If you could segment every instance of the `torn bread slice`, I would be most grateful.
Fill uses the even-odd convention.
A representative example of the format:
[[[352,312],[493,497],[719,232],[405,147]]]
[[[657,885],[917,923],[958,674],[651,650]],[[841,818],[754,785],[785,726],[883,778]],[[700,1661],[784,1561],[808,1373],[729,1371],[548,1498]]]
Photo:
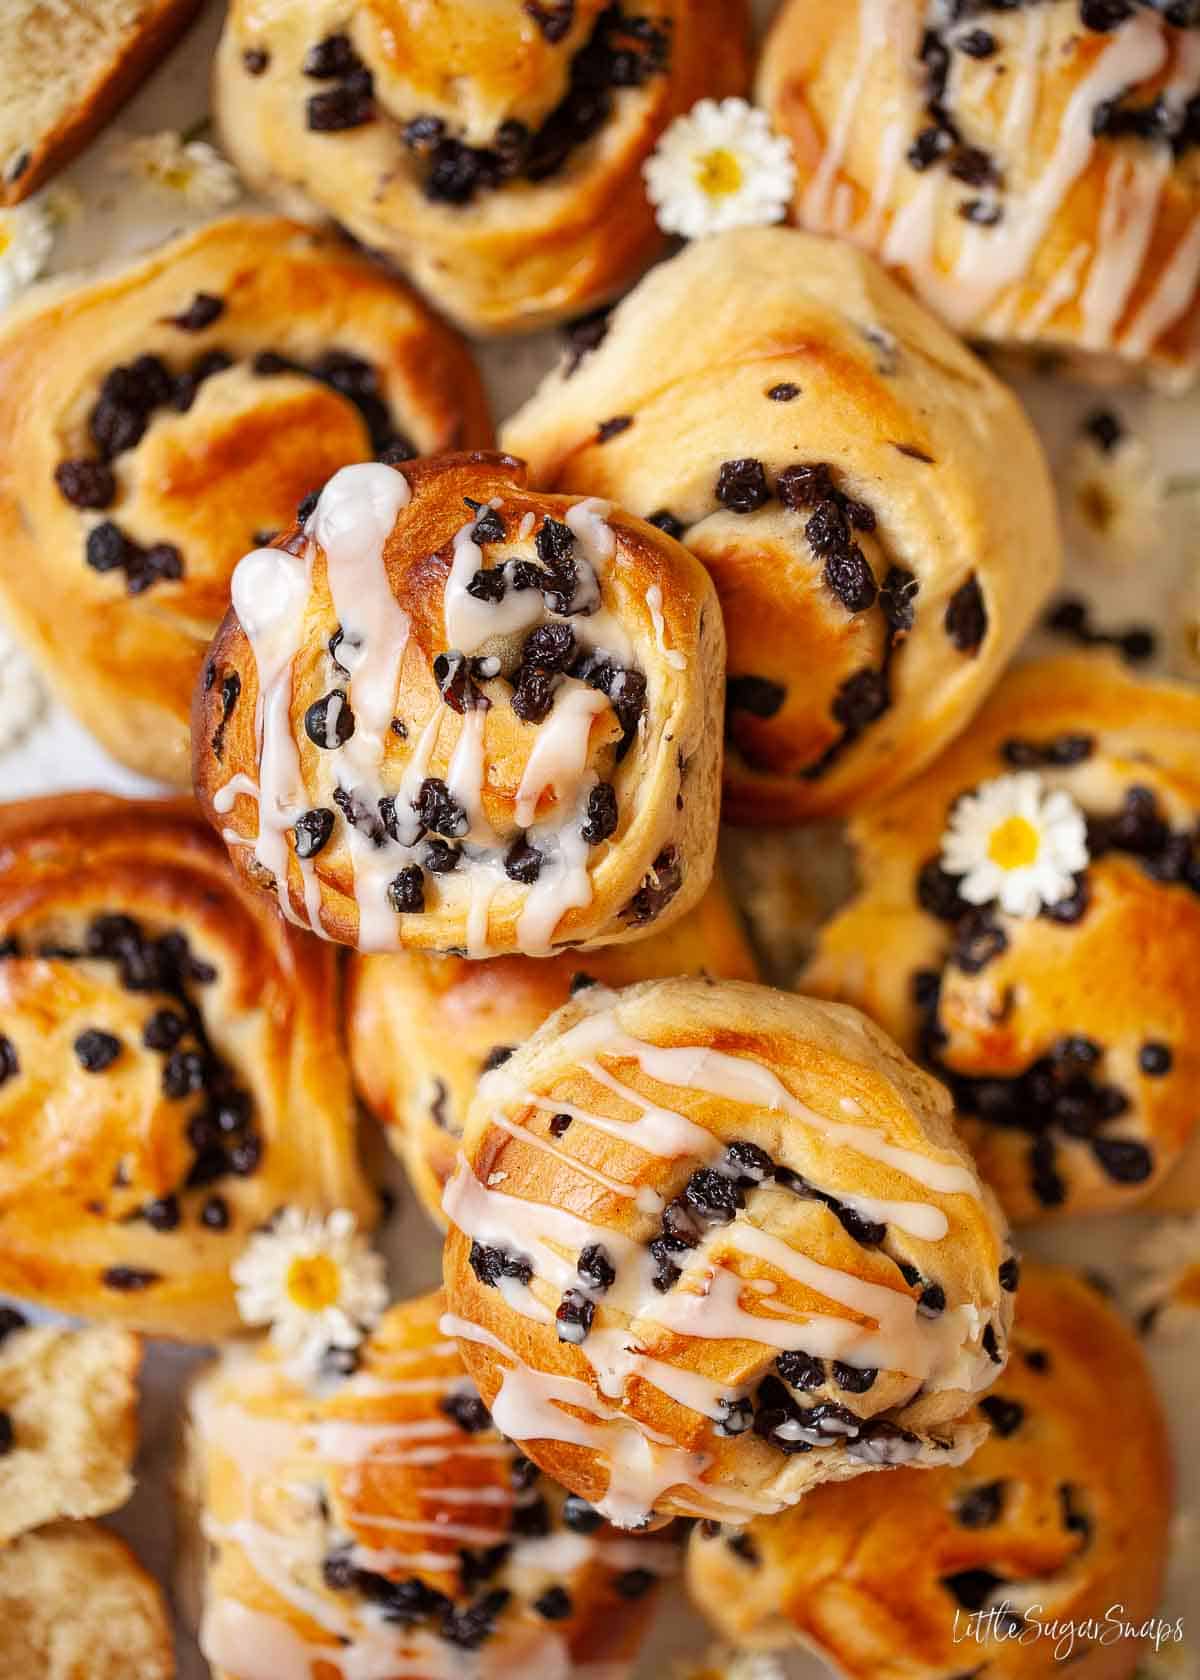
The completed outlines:
[[[85,145],[161,59],[200,9],[201,0],[5,0],[0,38],[0,83],[5,91],[0,106],[0,205],[12,205],[27,197],[82,150]]]
[[[171,1633],[162,1593],[123,1541],[97,1523],[61,1523],[24,1535],[0,1551],[0,1680],[169,1680],[175,1671]]]
[[[142,1346],[137,1336],[115,1325],[75,1330],[52,1326],[17,1328],[0,1340],[0,1443],[7,1447],[0,1455],[0,1547],[15,1536],[57,1519],[98,1516],[124,1504],[133,1492],[132,1463],[137,1444],[137,1376]]]

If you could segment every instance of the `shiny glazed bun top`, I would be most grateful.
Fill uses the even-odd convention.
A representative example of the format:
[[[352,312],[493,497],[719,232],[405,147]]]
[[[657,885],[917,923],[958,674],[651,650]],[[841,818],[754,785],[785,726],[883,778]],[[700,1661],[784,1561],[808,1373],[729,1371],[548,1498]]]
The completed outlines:
[[[685,912],[703,893],[713,870],[719,789],[722,628],[718,605],[704,569],[668,536],[601,503],[527,491],[519,462],[473,454],[392,467],[347,467],[324,488],[301,529],[242,560],[234,576],[233,608],[214,644],[195,704],[194,752],[198,793],[245,878],[276,893],[283,914],[335,941],[376,952],[411,947],[482,956],[633,939]]]
[[[205,649],[228,607],[231,572],[242,553],[292,524],[298,503],[346,462],[488,446],[492,435],[480,377],[464,344],[405,287],[340,241],[278,218],[238,214],[170,241],[118,271],[39,286],[3,322],[0,334],[0,603],[66,703],[118,759],[146,776],[190,789],[190,703]]]
[[[618,1536],[584,1503],[551,1484],[494,1427],[450,1340],[439,1329],[443,1300],[437,1294],[391,1308],[364,1346],[356,1373],[312,1391],[296,1384],[269,1347],[228,1353],[193,1389],[184,1493],[207,1550],[200,1643],[219,1680],[512,1680],[622,1680],[647,1628],[659,1576],[675,1573],[678,1553],[669,1539]]]
[[[980,1169],[1014,1219],[1127,1209],[1164,1178],[1196,1131],[1195,1090],[1200,1071],[1193,1028],[1200,962],[1200,696],[1181,686],[1133,679],[1106,655],[1057,658],[1020,667],[1004,680],[965,736],[925,775],[853,824],[861,884],[857,897],[827,925],[803,987],[861,1007],[948,1083]],[[1085,849],[1063,881],[1064,895],[1028,916],[1013,914],[986,891],[964,898],[966,877],[946,870],[941,847],[949,826],[969,814],[980,855],[1005,841],[996,833],[1014,796],[1044,824],[1055,817],[1048,800],[1070,798]]]
[[[1003,1370],[1015,1283],[1002,1222],[953,1131],[946,1095],[858,1013],[736,982],[681,979],[579,993],[498,1069],[481,1080],[444,1205],[452,1226],[444,1261],[451,1326],[498,1427],[547,1471],[624,1526],[639,1527],[672,1514],[744,1521],[791,1504],[813,1485],[900,1463],[960,1462],[980,1441],[973,1403]]]
[[[987,339],[1056,346],[1179,381],[1193,378],[1200,363],[1200,16],[1192,0],[1057,0],[977,6],[950,0],[786,0],[763,49],[759,97],[793,145],[799,169],[794,217],[810,230],[846,237],[876,253],[957,329]]]
[[[752,1523],[745,1531],[694,1537],[688,1565],[693,1595],[725,1637],[758,1648],[810,1647],[851,1680],[960,1680],[967,1659],[978,1673],[1014,1680],[1048,1680],[1067,1671],[1085,1680],[1130,1680],[1144,1649],[1135,1632],[1159,1610],[1170,1513],[1170,1470],[1165,1420],[1136,1337],[1092,1286],[1064,1270],[1037,1266],[1024,1270],[1008,1369],[980,1408],[992,1427],[988,1440],[965,1465],[921,1474],[905,1471],[861,1485],[820,1488],[787,1513]]]
[[[749,75],[749,11],[745,0],[378,0],[348,8],[338,0],[235,0],[217,56],[216,109],[225,146],[253,187],[297,215],[327,216],[408,272],[443,311],[474,331],[517,331],[590,309],[633,280],[664,244],[642,185],[641,167],[668,123],[702,97],[744,93]]]
[[[1060,548],[1052,487],[1037,437],[1010,391],[875,264],[850,248],[785,229],[752,229],[703,239],[655,270],[620,304],[592,349],[571,355],[505,428],[505,446],[529,461],[534,481],[557,489],[610,497],[680,538],[707,566],[720,597],[728,640],[726,811],[736,821],[793,823],[854,808],[919,770],[964,725],[1031,624],[1058,571]]]
[[[252,1232],[285,1203],[321,1212],[342,1206],[367,1220],[375,1210],[355,1156],[355,1109],[338,1020],[339,984],[334,955],[283,924],[263,898],[241,890],[221,848],[190,803],[131,802],[90,793],[0,806],[0,1292],[87,1317],[119,1319],[155,1334],[200,1341],[232,1331],[238,1323],[229,1268]]]

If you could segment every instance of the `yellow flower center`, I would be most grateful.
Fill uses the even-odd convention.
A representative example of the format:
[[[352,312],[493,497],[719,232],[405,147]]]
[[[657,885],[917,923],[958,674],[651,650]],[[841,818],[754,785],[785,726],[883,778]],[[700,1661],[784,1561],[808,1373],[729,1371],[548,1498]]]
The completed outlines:
[[[721,198],[733,195],[743,187],[744,173],[741,162],[735,154],[726,148],[717,148],[704,154],[697,160],[696,175],[699,186],[711,198]]]
[[[298,1257],[291,1262],[286,1275],[285,1286],[289,1301],[302,1311],[317,1313],[335,1304],[340,1294],[340,1271],[335,1261],[325,1254]]]
[[[1040,837],[1037,829],[1026,817],[1014,815],[1001,822],[990,834],[988,844],[988,858],[999,867],[1007,871],[1028,867],[1036,862],[1040,848]]]
[[[0,224],[0,257],[6,252],[12,242],[11,234],[6,226]]]

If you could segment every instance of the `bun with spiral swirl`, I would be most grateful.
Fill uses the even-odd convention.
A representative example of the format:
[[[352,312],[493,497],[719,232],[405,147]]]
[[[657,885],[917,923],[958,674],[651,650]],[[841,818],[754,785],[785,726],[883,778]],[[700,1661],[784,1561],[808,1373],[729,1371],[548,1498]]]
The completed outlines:
[[[819,1488],[791,1510],[726,1535],[696,1533],[688,1561],[693,1598],[725,1636],[758,1649],[780,1650],[803,1644],[853,1680],[953,1680],[964,1673],[964,1652],[990,1676],[1043,1680],[1061,1674],[1065,1657],[1082,1680],[1129,1680],[1140,1660],[1139,1630],[1159,1609],[1170,1516],[1170,1474],[1165,1421],[1138,1341],[1092,1286],[1060,1268],[1028,1267],[1022,1283],[1009,1367],[983,1406],[992,1434],[967,1464],[922,1474],[906,1471],[862,1485]]]
[[[964,725],[1031,623],[1058,570],[1059,545],[1052,489],[1038,441],[1011,393],[873,263],[850,249],[784,229],[757,229],[702,239],[648,276],[617,310],[599,347],[557,371],[506,428],[504,445],[528,460],[537,483],[612,498],[678,536],[708,567],[722,602],[728,640],[726,811],[740,822],[796,822],[853,808],[915,773]]]
[[[626,941],[674,921],[699,899],[711,876],[716,842],[723,635],[718,604],[703,568],[668,536],[601,503],[528,491],[520,464],[505,456],[447,456],[398,469],[376,464],[345,468],[326,486],[304,528],[242,560],[233,579],[233,608],[214,643],[194,711],[196,789],[245,879],[276,893],[283,912],[328,938],[366,951],[435,950],[477,957]],[[231,686],[240,698],[232,715],[224,697]]]
[[[343,464],[388,451],[389,459],[490,442],[490,428],[483,388],[467,349],[409,291],[341,244],[286,221],[249,215],[222,219],[164,245],[125,269],[83,282],[49,282],[4,319],[0,340],[0,602],[61,696],[118,760],[154,779],[189,788],[189,704],[205,648],[228,605],[232,567],[248,547],[292,523],[298,504]]]
[[[756,980],[758,969],[721,880],[716,879],[695,909],[663,931],[638,942],[540,959],[513,956],[481,963],[414,952],[352,958],[348,982],[347,1031],[356,1083],[370,1109],[381,1119],[427,1213],[440,1225],[442,1195],[454,1169],[465,1118],[480,1075],[502,1064],[567,998],[592,985],[619,986],[646,979],[703,972],[727,979]]]
[[[330,1680],[401,1674],[416,1680],[442,1680],[465,1674],[496,1680],[523,1672],[542,1680],[622,1680],[645,1634],[659,1575],[674,1573],[678,1556],[670,1541],[616,1536],[590,1507],[553,1486],[494,1429],[452,1343],[438,1329],[444,1303],[438,1293],[391,1309],[363,1347],[357,1372],[318,1393],[295,1385],[265,1344],[255,1355],[230,1354],[193,1389],[183,1492],[190,1530],[200,1527],[208,1542],[200,1642],[218,1680],[306,1680],[315,1671]]]
[[[816,1484],[898,1464],[960,1463],[981,1439],[974,1405],[1006,1360],[1013,1285],[1003,1224],[953,1131],[946,1096],[858,1013],[735,982],[678,979],[645,983],[615,994],[587,989],[556,1013],[509,1061],[481,1081],[444,1206],[451,1222],[444,1267],[452,1328],[498,1427],[544,1469],[623,1526],[639,1527],[675,1514],[740,1521],[788,1506]]]
[[[975,337],[1075,351],[1110,371],[1143,368],[1171,382],[1189,382],[1200,368],[1200,18],[1193,5],[1075,0],[965,7],[940,0],[862,0],[837,6],[821,0],[786,0],[765,44],[759,78],[759,99],[792,142],[798,166],[794,218],[807,229],[849,239],[878,255],[956,328]]]
[[[354,1104],[338,1023],[338,977],[332,951],[302,942],[258,896],[241,893],[221,849],[189,804],[123,801],[91,793],[0,807],[0,1293],[182,1339],[206,1340],[238,1325],[228,1268],[254,1230],[285,1203],[318,1210],[342,1206],[368,1218],[374,1208],[355,1161]]]
[[[749,9],[743,0],[438,0],[435,18],[424,0],[373,0],[349,9],[333,0],[278,0],[271,7],[235,0],[216,59],[215,107],[224,145],[254,189],[301,217],[329,217],[410,275],[440,309],[471,331],[525,330],[592,309],[629,284],[664,246],[640,178],[643,164],[668,124],[702,97],[744,93],[749,77]]]
[[[859,1006],[949,1084],[981,1172],[1014,1219],[1127,1209],[1160,1183],[1196,1133],[1195,1087],[1200,1073],[1192,1027],[1200,952],[1200,700],[1191,689],[1131,678],[1107,655],[1055,658],[1019,667],[1002,682],[966,735],[923,776],[852,824],[862,889],[824,929],[804,989]],[[1068,796],[1086,821],[1085,866],[1065,878],[1069,892],[1026,917],[963,896],[961,877],[943,868],[942,841],[955,808],[1007,776],[1009,789],[1035,789],[1039,801]]]

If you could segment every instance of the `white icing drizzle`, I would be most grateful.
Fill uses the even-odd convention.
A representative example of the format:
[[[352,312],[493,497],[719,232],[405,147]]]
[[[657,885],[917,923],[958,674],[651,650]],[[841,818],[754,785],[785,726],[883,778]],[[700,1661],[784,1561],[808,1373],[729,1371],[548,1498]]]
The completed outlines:
[[[1064,201],[1094,156],[1093,111],[1159,73],[1173,50],[1175,61],[1161,96],[1168,105],[1181,109],[1200,87],[1200,41],[1193,32],[1170,30],[1158,19],[1139,13],[1116,29],[1069,97],[1050,158],[1038,169],[1031,148],[1041,77],[1053,73],[1046,61],[1049,21],[1044,9],[1028,7],[1012,20],[1013,46],[1006,59],[1008,93],[1000,137],[1010,184],[1000,229],[955,223],[958,254],[947,277],[937,263],[944,191],[935,171],[914,183],[884,230],[916,111],[915,96],[883,125],[868,203],[857,223],[850,224],[836,183],[861,120],[862,95],[878,54],[885,49],[907,64],[916,54],[916,37],[888,41],[904,24],[890,14],[886,0],[859,0],[857,49],[818,163],[804,194],[802,219],[811,229],[847,235],[910,273],[929,300],[961,330],[984,319],[990,332],[1034,339],[1078,293],[1082,317],[1081,340],[1088,349],[1114,348],[1143,357],[1189,306],[1200,278],[1200,216],[1186,230],[1152,294],[1122,336],[1120,328],[1148,256],[1172,159],[1165,148],[1114,151],[1108,167],[1096,245],[1078,245],[1034,299],[1024,304],[1019,288]],[[952,108],[964,78],[998,80],[996,66],[969,65],[956,53],[947,99]]]
[[[646,589],[645,598],[650,613],[658,648],[667,663],[675,670],[685,670],[687,665],[686,657],[676,650],[668,648],[666,641],[666,628],[662,609],[663,599],[661,588],[656,584]]]
[[[251,843],[259,861],[281,882],[280,905],[295,920],[286,888],[289,861],[297,859],[308,923],[320,932],[321,885],[314,860],[300,859],[286,837],[308,806],[291,719],[292,667],[303,640],[314,555],[324,551],[330,595],[343,632],[335,657],[349,673],[345,702],[334,692],[327,700],[321,758],[334,784],[371,815],[377,806],[410,626],[392,591],[384,548],[412,492],[403,476],[389,467],[367,464],[343,469],[326,486],[305,531],[311,540],[302,560],[278,550],[255,551],[235,573],[234,602],[258,667],[260,690],[258,729],[260,780],[235,775],[215,797],[217,811],[229,811],[238,795],[251,795],[260,803],[260,833],[252,843],[231,832],[230,843]],[[497,897],[523,894],[515,925],[517,946],[530,955],[548,955],[564,915],[592,903],[592,848],[583,838],[589,796],[598,779],[587,763],[594,721],[612,710],[612,700],[599,690],[568,676],[558,687],[551,712],[537,733],[516,793],[515,822],[543,858],[537,882],[524,886],[510,879],[503,864],[512,839],[494,830],[485,809],[487,705],[464,712],[445,776],[448,793],[467,815],[460,868],[452,875],[424,877],[427,910],[453,907],[465,917],[465,946],[472,958],[492,955],[492,910]],[[372,821],[342,825],[358,912],[357,947],[364,951],[391,951],[403,944],[403,920],[390,901],[390,887],[402,868],[420,860],[421,826],[414,809],[437,749],[448,708],[438,703],[420,727],[394,796],[389,834]],[[486,643],[547,621],[542,590],[509,588],[499,602],[476,600],[467,587],[484,564],[473,518],[457,531],[443,605],[449,647],[468,659]],[[628,668],[635,658],[629,638],[601,595],[600,580],[615,559],[617,543],[606,502],[588,498],[570,506],[563,517],[576,542],[572,626],[579,644]],[[672,666],[681,657],[662,646],[662,594],[656,597],[659,645]],[[347,707],[354,717],[354,730],[342,746],[336,740]],[[527,536],[537,520],[531,512],[520,524]]]
[[[612,709],[607,695],[575,679],[567,679],[556,692],[551,713],[541,728],[528,759],[517,793],[515,815],[518,826],[526,830],[535,824],[539,801],[552,791],[561,809],[573,804],[587,761],[589,740],[594,719]]]
[[[254,550],[236,566],[231,584],[232,604],[249,643],[257,670],[258,690],[255,719],[259,767],[258,800],[258,833],[252,845],[257,862],[275,877],[279,909],[290,921],[299,921],[291,906],[288,879],[290,851],[286,836],[306,804],[298,750],[291,732],[292,665],[301,642],[311,579],[311,547],[302,560],[277,549]],[[319,890],[310,891],[312,864],[295,858],[304,882],[306,906],[319,904]],[[310,925],[320,928],[309,910]],[[234,791],[249,792],[244,783]]]
[[[596,1384],[545,1372],[524,1362],[488,1330],[448,1320],[442,1328],[498,1351],[506,1363],[492,1413],[499,1429],[515,1440],[551,1439],[591,1449],[608,1465],[611,1482],[603,1509],[614,1522],[637,1521],[670,1486],[687,1485],[701,1502],[713,1495],[700,1467],[646,1451],[671,1444],[633,1424],[623,1411],[631,1378],[650,1383],[686,1409],[719,1421],[732,1394],[712,1379],[657,1358],[639,1340],[638,1325],[700,1339],[750,1342],[900,1373],[924,1388],[987,1386],[996,1370],[980,1346],[986,1318],[972,1305],[926,1316],[909,1290],[875,1283],[811,1258],[745,1216],[726,1242],[725,1227],[714,1227],[687,1259],[688,1276],[666,1294],[656,1291],[645,1227],[628,1236],[567,1210],[503,1192],[501,1172],[482,1185],[462,1155],[442,1203],[450,1222],[479,1245],[528,1258],[535,1276],[530,1286],[502,1279],[504,1299],[516,1313],[541,1324],[551,1322],[547,1303],[569,1289],[591,1294],[598,1311],[588,1334],[576,1345]],[[599,1055],[634,1060],[648,1078],[669,1087],[696,1091],[732,1103],[786,1114],[837,1147],[876,1160],[943,1195],[981,1196],[976,1176],[965,1165],[895,1145],[868,1124],[828,1120],[800,1102],[768,1067],[700,1045],[660,1047],[624,1033],[611,1010],[595,1008],[560,1037],[555,1051],[638,1112],[623,1122],[525,1090],[500,1070],[488,1095],[533,1113],[556,1112],[668,1159],[690,1154],[699,1164],[723,1160],[724,1141],[681,1114],[653,1103],[607,1072]],[[840,1199],[867,1218],[883,1220],[927,1242],[940,1242],[949,1232],[948,1215],[934,1204],[877,1198],[855,1192]],[[743,1280],[730,1266],[735,1254],[752,1256],[845,1312],[801,1312],[769,1298],[777,1286],[768,1279]],[[633,1189],[588,1166],[496,1111],[491,1123],[621,1196]],[[607,1291],[590,1293],[575,1267],[581,1251],[594,1244],[605,1248],[617,1276]],[[860,1102],[843,1097],[842,1110],[866,1120]],[[748,1290],[762,1310],[751,1313],[741,1303]]]
[[[284,1615],[211,1594],[202,1618],[201,1647],[210,1664],[250,1680],[310,1680],[318,1666],[347,1680],[529,1680],[578,1680],[581,1672],[602,1680],[609,1671],[603,1663],[572,1671],[564,1635],[519,1616],[504,1621],[478,1652],[469,1653],[439,1637],[433,1628],[389,1625],[368,1602],[331,1595],[305,1583],[319,1579],[324,1535],[320,1530],[279,1533],[254,1517],[264,1490],[293,1476],[302,1488],[311,1457],[348,1468],[413,1462],[413,1455],[386,1451],[389,1444],[436,1438],[419,1462],[435,1466],[466,1455],[512,1459],[512,1445],[493,1434],[488,1441],[465,1440],[444,1415],[388,1422],[346,1417],[292,1420],[248,1412],[229,1392],[235,1382],[238,1396],[271,1395],[278,1373],[253,1357],[234,1354],[227,1359],[227,1377],[219,1392],[213,1379],[199,1385],[192,1395],[192,1421],[202,1442],[234,1460],[241,1478],[240,1511],[220,1523],[209,1513],[202,1518],[203,1534],[218,1546],[236,1546],[269,1593],[321,1631],[323,1638],[302,1639]],[[415,1539],[414,1549],[388,1549],[355,1542],[349,1553],[355,1566],[393,1574],[417,1570],[439,1575],[456,1568],[459,1547],[490,1547],[503,1538],[504,1512],[537,1499],[536,1488],[516,1497],[507,1486],[445,1487],[436,1478],[427,1484],[433,1499],[425,1519],[349,1506],[346,1519],[365,1530]],[[515,1543],[509,1567],[523,1597],[534,1598],[548,1577],[565,1579],[569,1589],[592,1568],[671,1574],[678,1564],[675,1547],[564,1531]],[[396,1352],[384,1372],[359,1373],[337,1388],[338,1399],[448,1393],[471,1388],[466,1376],[394,1377],[389,1370],[454,1354],[454,1340]],[[456,1519],[454,1507],[498,1509],[498,1525]],[[352,1497],[356,1481],[352,1474],[342,1485]]]

